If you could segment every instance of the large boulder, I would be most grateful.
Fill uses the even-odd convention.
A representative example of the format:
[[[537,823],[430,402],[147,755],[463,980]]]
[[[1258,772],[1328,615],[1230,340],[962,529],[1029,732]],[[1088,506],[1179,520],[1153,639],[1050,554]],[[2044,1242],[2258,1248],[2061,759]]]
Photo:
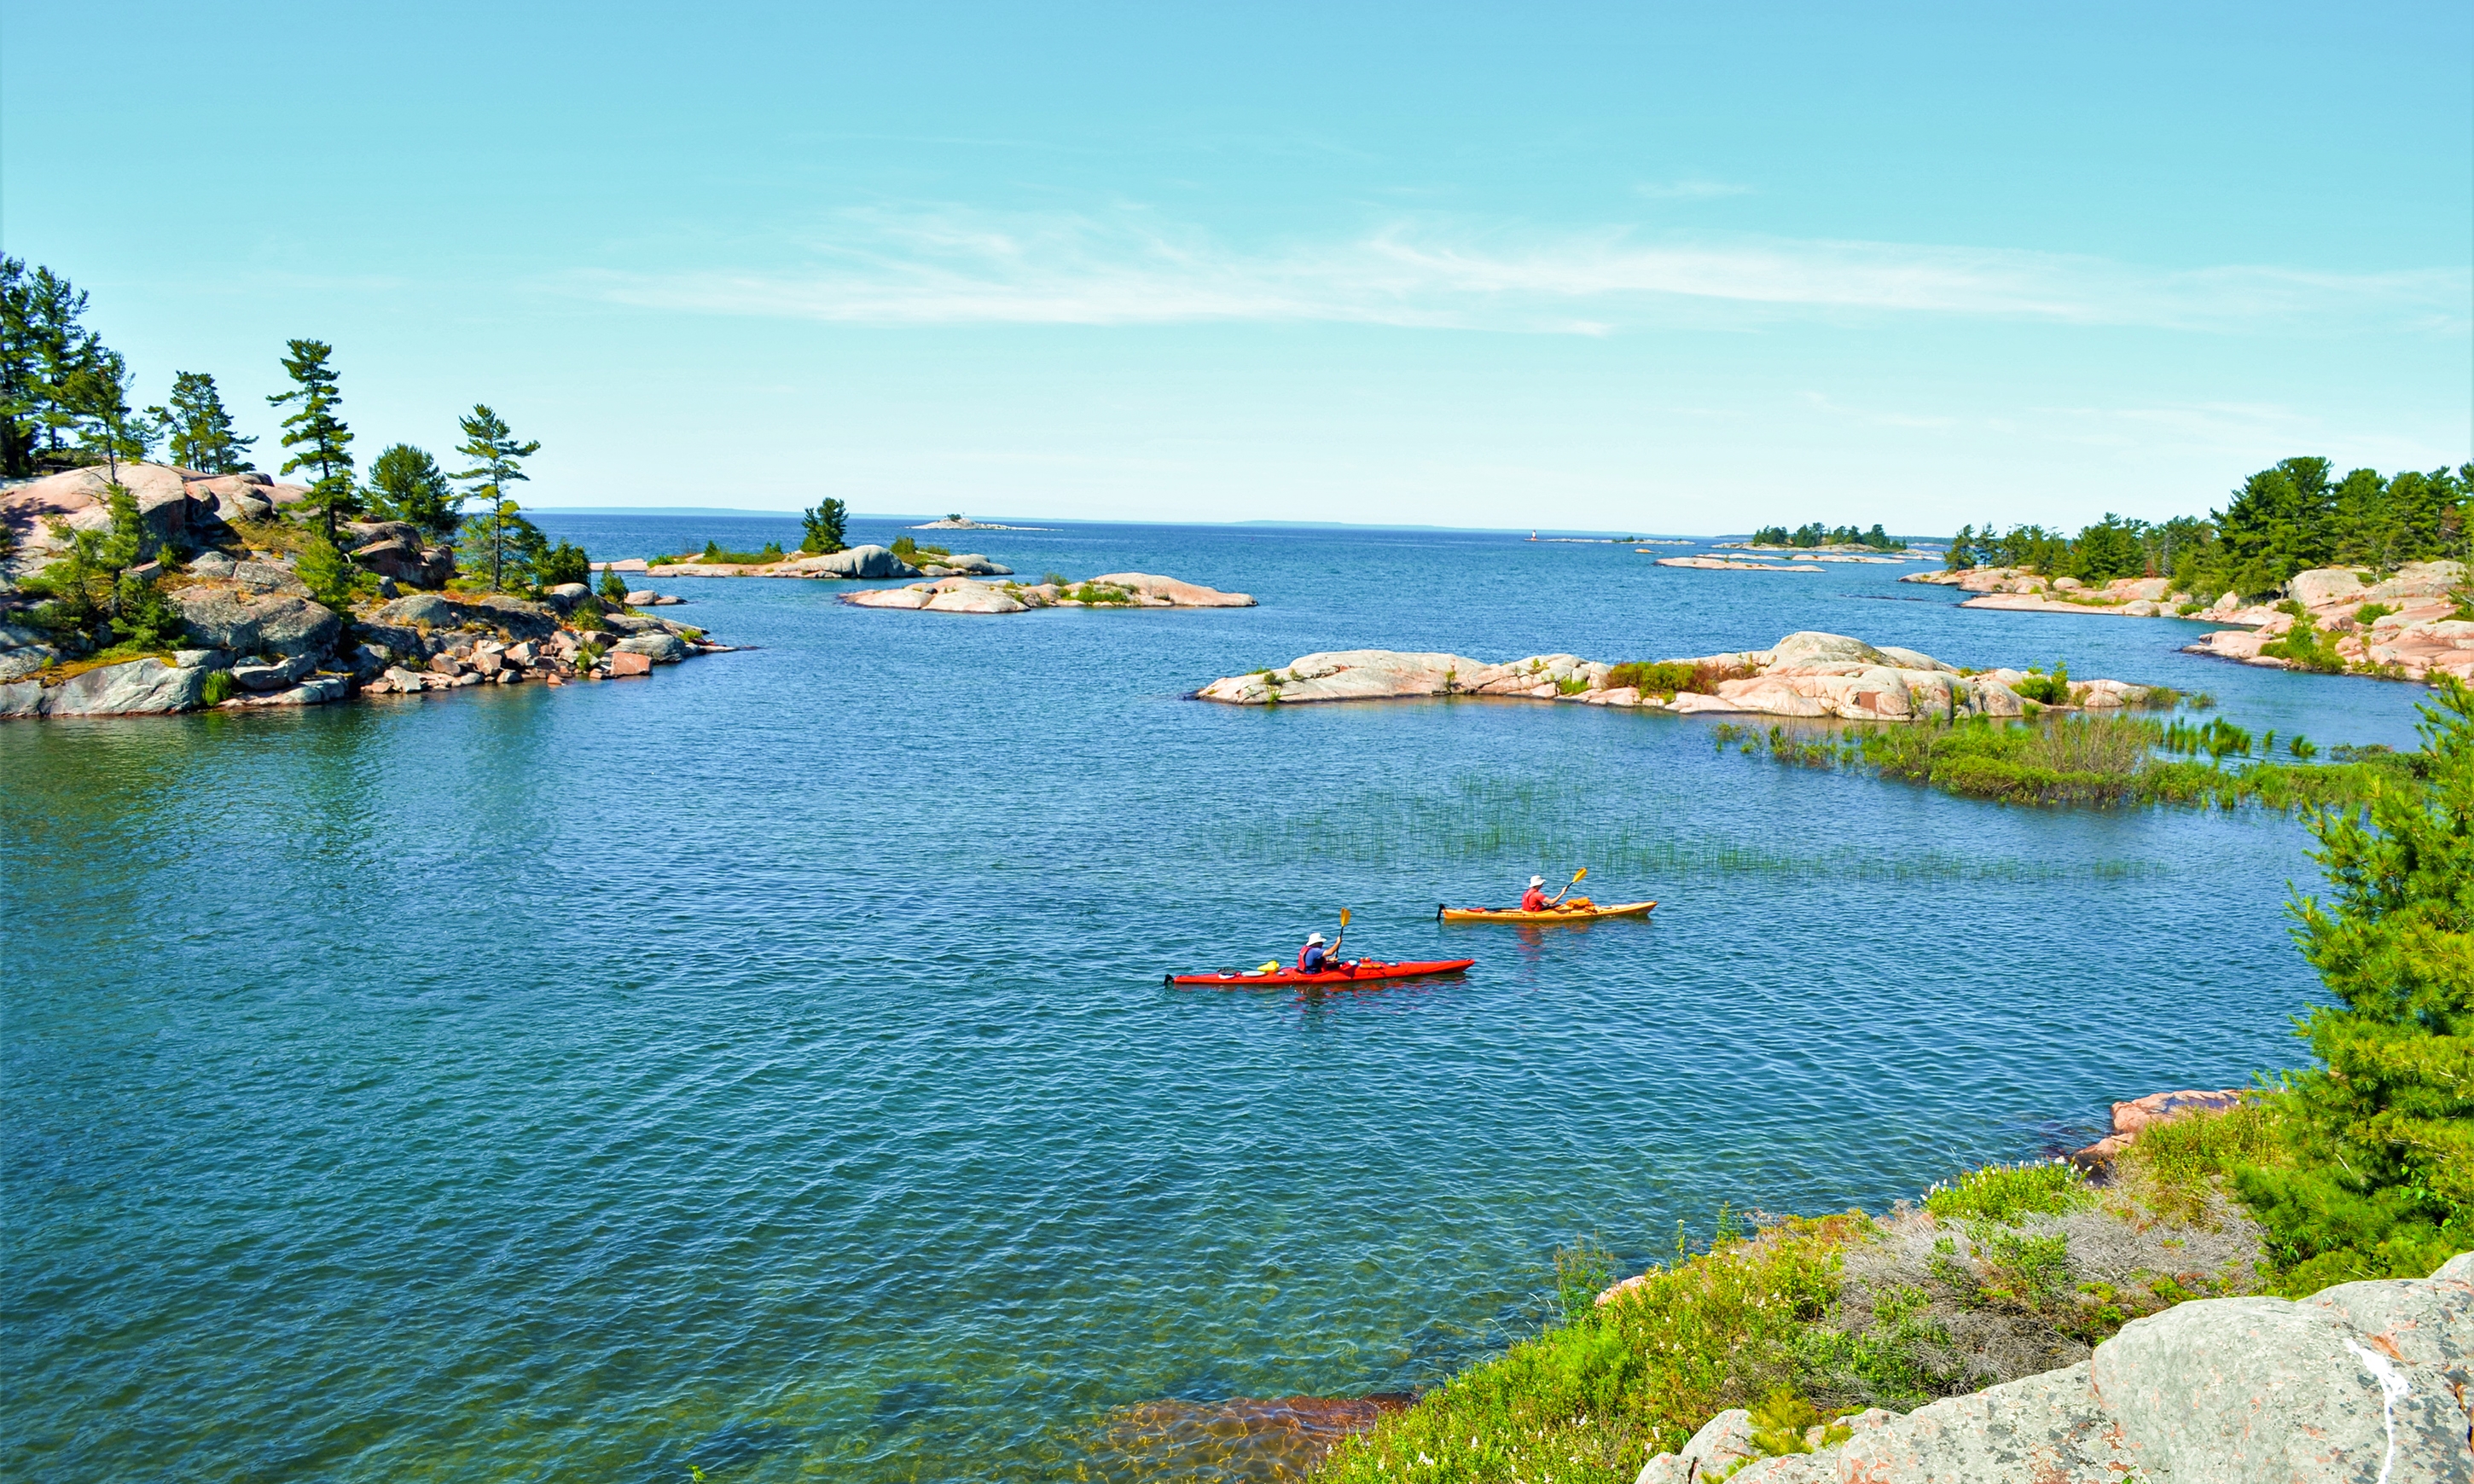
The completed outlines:
[[[166,713],[194,709],[202,699],[208,667],[168,665],[154,658],[90,669],[50,687],[34,679],[0,685],[0,717],[111,716]]]
[[[2262,1297],[2195,1301],[2134,1321],[2080,1364],[1930,1404],[1813,1453],[1754,1461],[1729,1476],[1737,1484],[1935,1484],[1941,1481],[2031,1479],[2041,1484],[2116,1484],[2132,1476],[2182,1484],[2460,1484],[2474,1477],[2467,1398],[2474,1385],[2474,1253],[2455,1257],[2428,1280],[2349,1282],[2299,1302]],[[1643,1479],[1691,1477],[1661,1458],[1652,1460]]]
[[[343,622],[332,610],[305,597],[280,592],[257,595],[230,588],[203,586],[176,589],[166,595],[201,646],[238,654],[322,655],[330,652],[343,634]]]
[[[1769,669],[1799,668],[1833,664],[1861,664],[1879,666],[1893,662],[1883,651],[1862,641],[1847,636],[1808,631],[1793,633],[1781,639],[1770,653]]]
[[[503,630],[518,640],[546,638],[559,628],[557,613],[547,606],[501,594],[451,598],[440,593],[419,592],[389,602],[372,615],[375,622],[384,625],[443,630],[475,627],[488,630]]]
[[[796,557],[787,560],[783,566],[812,575],[868,580],[916,577],[921,575],[917,569],[903,562],[885,546],[865,544],[836,553]]]
[[[688,657],[690,652],[686,644],[675,635],[667,633],[641,634],[621,640],[612,647],[615,652],[643,656],[656,663],[678,663]]]

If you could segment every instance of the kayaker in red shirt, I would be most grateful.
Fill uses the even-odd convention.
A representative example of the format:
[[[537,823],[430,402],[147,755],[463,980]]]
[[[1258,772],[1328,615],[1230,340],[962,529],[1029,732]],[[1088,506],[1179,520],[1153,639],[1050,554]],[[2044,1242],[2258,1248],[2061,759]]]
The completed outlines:
[[[1527,891],[1521,899],[1520,910],[1527,912],[1539,912],[1548,910],[1560,904],[1563,898],[1569,890],[1569,886],[1550,899],[1545,896],[1542,889],[1545,883],[1543,875],[1533,875]]]

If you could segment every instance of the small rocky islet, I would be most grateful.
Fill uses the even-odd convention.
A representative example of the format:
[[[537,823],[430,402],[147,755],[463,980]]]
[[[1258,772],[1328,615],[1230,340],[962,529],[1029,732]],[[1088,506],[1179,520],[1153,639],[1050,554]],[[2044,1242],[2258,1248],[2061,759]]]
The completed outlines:
[[[40,479],[0,493],[0,517],[13,537],[9,591],[0,592],[0,718],[141,715],[227,707],[316,706],[358,695],[410,694],[538,679],[551,683],[649,673],[653,666],[726,650],[692,628],[644,614],[603,608],[582,583],[553,585],[537,597],[443,590],[455,577],[453,549],[425,542],[415,526],[392,521],[340,522],[338,542],[377,591],[341,610],[318,601],[275,536],[310,491],[254,473],[211,476],[173,467],[136,464],[116,470],[136,508],[147,544],[139,574],[155,582],[187,632],[190,647],[105,664],[82,664],[56,634],[36,625],[13,580],[41,570],[68,551],[73,532],[109,529],[109,474],[92,467]],[[649,605],[655,594],[628,593]]]
[[[1969,672],[1915,651],[1873,644],[1849,636],[1808,631],[1786,634],[1772,648],[1639,664],[1615,664],[1557,653],[1494,663],[1448,654],[1364,650],[1310,654],[1283,666],[1215,680],[1194,694],[1196,699],[1241,706],[1474,696],[1666,710],[1682,714],[1725,713],[1899,722],[1969,716],[2015,717],[2049,708],[2098,710],[2143,706],[2171,694],[2151,687],[2104,679],[2077,680],[2009,668]]]

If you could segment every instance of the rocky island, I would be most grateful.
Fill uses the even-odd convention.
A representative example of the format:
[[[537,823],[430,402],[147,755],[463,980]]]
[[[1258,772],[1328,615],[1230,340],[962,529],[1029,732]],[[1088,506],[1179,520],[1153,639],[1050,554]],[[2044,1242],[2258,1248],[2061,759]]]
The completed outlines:
[[[841,601],[852,606],[950,613],[1003,614],[1046,608],[1229,608],[1256,606],[1250,594],[1226,592],[1152,574],[1124,572],[1100,575],[1078,584],[1053,579],[1036,584],[983,583],[958,576],[893,588],[877,588],[844,595]]]
[[[2246,604],[2230,589],[2205,605],[2163,578],[2122,578],[2096,585],[2066,576],[2049,578],[2031,568],[1999,566],[1906,575],[1901,582],[1953,586],[1976,595],[1958,605],[1967,609],[2141,617],[2177,617],[2244,627],[2213,631],[2184,648],[2186,652],[2265,666],[2423,682],[2441,672],[2474,680],[2474,616],[2463,600],[2464,564],[2454,561],[2405,562],[2384,576],[2369,567],[2326,567],[2299,571],[2285,584],[2282,601]]]
[[[409,694],[538,679],[553,683],[648,673],[653,666],[724,649],[694,629],[634,611],[615,595],[608,607],[582,583],[551,583],[535,597],[446,588],[456,580],[455,553],[404,521],[342,521],[336,528],[351,567],[322,602],[303,576],[301,545],[306,529],[295,516],[311,491],[255,473],[209,475],[166,465],[120,465],[118,500],[106,468],[77,468],[0,492],[0,521],[11,537],[7,590],[0,590],[0,718],[163,714],[220,707],[316,706],[358,694]],[[91,641],[50,621],[52,612],[19,586],[76,557],[79,534],[116,533],[137,560],[114,575],[114,585],[158,601],[158,647],[132,655],[127,642],[91,654]]]
[[[1286,665],[1214,681],[1196,693],[1196,699],[1240,705],[1478,696],[1661,709],[1683,713],[1750,713],[1790,717],[1892,721],[1980,715],[2008,718],[2050,708],[2108,709],[2145,705],[2171,694],[2147,686],[2006,668],[1967,672],[1917,652],[1828,634],[1799,631],[1768,649],[1669,660],[1609,664],[1561,653],[1494,663],[1448,654],[1365,650],[1307,655]]]

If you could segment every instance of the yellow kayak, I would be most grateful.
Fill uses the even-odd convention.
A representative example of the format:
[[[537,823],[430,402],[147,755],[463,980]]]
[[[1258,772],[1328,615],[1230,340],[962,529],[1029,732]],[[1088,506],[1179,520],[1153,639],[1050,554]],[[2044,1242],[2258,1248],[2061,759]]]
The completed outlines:
[[[1658,903],[1653,900],[1600,906],[1584,898],[1556,908],[1534,912],[1516,909],[1459,908],[1439,905],[1438,916],[1443,922],[1566,923],[1613,918],[1647,915]]]

